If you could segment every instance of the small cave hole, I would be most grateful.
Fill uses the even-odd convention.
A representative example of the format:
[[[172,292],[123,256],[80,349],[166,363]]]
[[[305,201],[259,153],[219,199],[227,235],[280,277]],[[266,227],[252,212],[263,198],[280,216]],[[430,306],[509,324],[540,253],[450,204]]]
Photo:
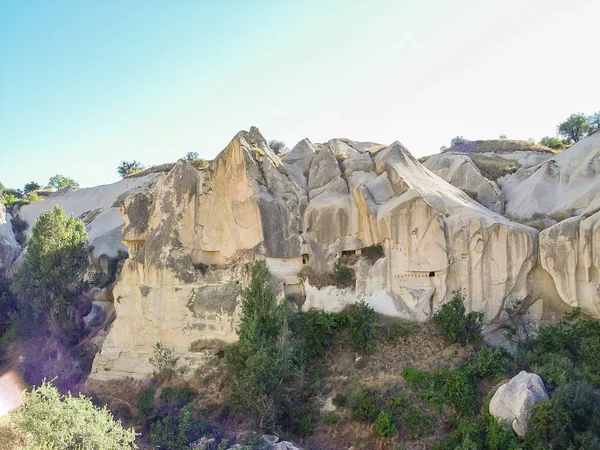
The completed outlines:
[[[435,272],[431,271],[430,273],[429,271],[429,277],[435,277]]]

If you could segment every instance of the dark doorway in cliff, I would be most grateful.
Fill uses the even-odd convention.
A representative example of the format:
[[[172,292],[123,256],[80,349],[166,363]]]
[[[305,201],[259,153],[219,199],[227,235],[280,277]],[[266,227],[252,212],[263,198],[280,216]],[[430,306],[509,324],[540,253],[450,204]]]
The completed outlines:
[[[431,271],[433,272],[429,272],[429,277],[435,277],[435,272]]]
[[[370,260],[371,264],[373,264],[378,260],[384,257],[385,255],[384,250],[382,245],[372,245],[370,246],[362,249],[362,254],[364,255]]]
[[[305,265],[309,264],[310,262],[310,255],[308,254],[303,254],[302,257],[302,264]]]

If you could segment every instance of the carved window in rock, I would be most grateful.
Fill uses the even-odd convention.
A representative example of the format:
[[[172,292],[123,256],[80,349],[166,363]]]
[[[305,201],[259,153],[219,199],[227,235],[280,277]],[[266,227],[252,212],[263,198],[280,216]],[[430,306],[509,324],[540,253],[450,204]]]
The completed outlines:
[[[302,257],[302,264],[305,265],[309,264],[310,262],[310,255],[308,254],[303,254]]]

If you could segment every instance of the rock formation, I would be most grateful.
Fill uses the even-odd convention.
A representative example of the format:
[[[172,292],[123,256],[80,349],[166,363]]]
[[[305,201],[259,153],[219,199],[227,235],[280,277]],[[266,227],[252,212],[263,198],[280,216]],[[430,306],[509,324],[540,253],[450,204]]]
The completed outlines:
[[[200,171],[180,160],[168,174],[161,175],[153,188],[143,189],[123,200],[121,209],[125,223],[122,238],[130,253],[114,289],[117,318],[93,365],[92,377],[105,378],[147,375],[152,369],[148,361],[156,341],[175,349],[182,365],[195,365],[203,356],[190,351],[196,339],[234,340],[240,294],[248,278],[250,264],[257,258],[265,258],[280,297],[294,298],[301,309],[316,307],[334,311],[362,299],[382,313],[418,320],[427,320],[438,306],[450,298],[453,290],[465,288],[470,310],[482,310],[488,323],[499,319],[506,299],[527,296],[527,278],[537,262],[537,230],[510,221],[484,207],[422,166],[399,142],[386,146],[335,139],[321,145],[304,140],[280,158],[273,153],[257,129],[239,133],[207,169]],[[317,281],[342,257],[356,271],[356,285],[345,288],[324,286]]]
[[[542,379],[538,375],[522,371],[507,383],[500,386],[491,399],[489,409],[490,414],[500,420],[507,422],[520,437],[526,435],[527,421],[532,406],[537,402],[548,398]]]
[[[362,299],[380,313],[424,322],[459,289],[464,289],[469,310],[484,311],[485,333],[492,342],[501,337],[507,303],[520,299],[535,321],[554,320],[570,307],[578,306],[591,317],[600,318],[600,229],[598,160],[600,135],[591,136],[542,164],[521,170],[504,182],[502,194],[465,155],[443,153],[421,165],[400,142],[385,145],[336,138],[320,145],[305,139],[284,154],[275,156],[256,127],[239,133],[208,167],[197,170],[184,160],[106,186],[59,193],[21,208],[20,216],[31,226],[40,213],[56,204],[85,221],[97,264],[127,248],[129,255],[113,289],[104,296],[114,300],[116,318],[94,362],[91,376],[100,379],[147,376],[153,369],[149,361],[157,341],[174,349],[181,366],[189,369],[203,362],[206,354],[194,352],[196,341],[210,339],[235,341],[240,295],[248,281],[251,264],[257,259],[265,259],[277,294],[305,310],[315,307],[334,312]],[[541,232],[501,216],[505,194],[509,210],[553,212],[565,207],[569,218]],[[0,217],[0,269],[8,273],[18,250],[7,215]],[[332,282],[331,271],[339,259],[354,271],[354,281],[343,287]],[[88,322],[112,320],[113,311],[104,298]]]
[[[593,317],[600,318],[600,211],[588,217],[586,214],[564,220],[540,233],[540,259],[542,267],[551,275],[560,298],[568,305],[581,307],[583,312]]]
[[[11,278],[13,264],[20,252],[21,248],[16,239],[13,230],[11,221],[12,217],[6,210],[5,206],[0,203],[0,280]]]
[[[28,236],[35,221],[44,211],[51,209],[58,203],[67,213],[84,220],[90,244],[94,247],[93,254],[94,259],[97,263],[103,257],[116,257],[119,250],[125,251],[126,247],[121,243],[121,234],[124,223],[120,213],[120,201],[138,190],[146,188],[153,184],[159,174],[153,173],[142,177],[134,178],[127,178],[112,184],[76,190],[68,188],[55,192],[44,200],[33,202],[22,207],[19,212],[19,217],[27,222],[29,226],[26,232]]]
[[[504,183],[502,189],[507,201],[506,214],[521,219],[531,218],[535,216],[552,216],[559,220],[575,215],[596,213],[600,208],[600,133],[595,133],[572,146],[566,150],[535,166],[521,169]]]
[[[480,171],[470,158],[466,155],[442,153],[431,157],[424,162],[424,166],[426,167],[449,183],[465,192],[472,198],[491,210],[500,214],[504,213],[505,202],[504,197],[496,183],[483,177]]]

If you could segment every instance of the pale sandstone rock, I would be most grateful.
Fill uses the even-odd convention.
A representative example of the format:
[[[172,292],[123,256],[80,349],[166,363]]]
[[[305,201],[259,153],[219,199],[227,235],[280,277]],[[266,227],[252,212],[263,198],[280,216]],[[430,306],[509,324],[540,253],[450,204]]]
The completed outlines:
[[[568,149],[533,167],[521,169],[507,180],[501,188],[507,201],[506,210],[507,215],[525,219],[541,215],[558,215],[562,218],[580,214],[584,212],[590,214],[596,212],[600,206],[600,133],[596,133],[576,143]]]
[[[234,341],[239,312],[239,295],[248,281],[250,265],[257,257],[266,259],[278,297],[296,297],[303,310],[313,307],[335,311],[363,299],[380,313],[422,321],[429,319],[436,309],[451,298],[453,290],[465,287],[469,310],[484,311],[486,324],[500,320],[507,299],[528,296],[529,276],[537,261],[537,230],[512,222],[484,207],[419,164],[398,141],[387,147],[342,140],[317,145],[304,140],[280,159],[269,149],[257,129],[238,133],[224,151],[201,173],[181,160],[152,187],[138,190],[121,202],[124,219],[123,240],[130,253],[114,289],[116,319],[91,371],[94,378],[143,377],[153,370],[148,360],[156,341],[173,348],[182,365],[200,365],[202,357],[189,351],[190,345],[199,338]],[[299,277],[301,269],[307,265],[316,273],[330,271],[341,254],[356,254],[356,286],[342,290],[332,286],[319,289]],[[374,261],[359,255],[363,249],[373,245],[381,248],[384,256]]]
[[[533,405],[537,402],[548,398],[543,382],[538,375],[522,371],[507,383],[499,387],[490,402],[489,410],[490,414],[500,420],[507,422],[519,436],[525,436],[527,427],[527,419]]]
[[[12,220],[12,216],[6,211],[5,205],[0,203],[0,279],[7,279],[11,277],[12,273],[13,263],[20,254],[21,248],[17,241],[13,232],[11,220]]]
[[[102,256],[113,257],[117,256],[118,250],[127,250],[121,242],[121,235],[124,222],[120,212],[119,201],[140,190],[152,187],[159,174],[153,173],[142,177],[126,178],[112,184],[76,190],[65,189],[59,191],[40,201],[33,202],[22,207],[19,212],[19,217],[26,221],[29,227],[26,233],[28,236],[35,221],[44,211],[52,209],[56,205],[60,205],[66,213],[82,219],[86,225],[89,243],[94,246],[93,256],[96,261]]]
[[[504,198],[500,190],[494,181],[491,181],[482,176],[480,171],[468,156],[464,155],[442,153],[426,160],[424,166],[449,183],[466,193],[480,203],[495,212],[502,214],[504,210]]]
[[[542,267],[551,275],[558,293],[563,301],[570,306],[578,306],[587,314],[596,318],[600,318],[600,212],[589,217],[579,216],[564,220],[540,233],[540,259]]]

